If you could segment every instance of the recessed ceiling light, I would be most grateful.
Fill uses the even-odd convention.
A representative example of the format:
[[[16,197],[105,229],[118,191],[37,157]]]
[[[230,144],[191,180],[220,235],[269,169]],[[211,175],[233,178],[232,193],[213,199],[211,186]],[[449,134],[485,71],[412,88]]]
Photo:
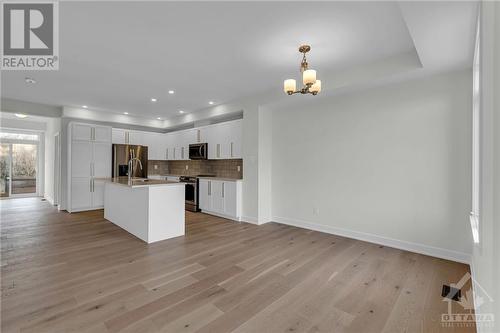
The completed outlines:
[[[151,102],[157,102],[157,99],[155,98],[151,98]]]
[[[180,115],[181,114],[184,114],[186,112],[182,110],[179,110]]]
[[[25,118],[28,116],[25,114],[16,113],[15,116],[19,118]]]
[[[122,113],[125,115],[126,115],[130,114],[127,112]]]
[[[161,120],[162,118],[161,117],[157,117],[157,120]]]
[[[86,105],[81,106],[86,109],[89,107]]]
[[[35,84],[36,82],[36,80],[30,77],[26,77],[25,80],[26,83],[31,84]]]
[[[212,105],[215,103],[213,101],[209,101],[209,104]]]
[[[172,90],[169,90],[168,92],[169,94],[173,94],[176,93]]]

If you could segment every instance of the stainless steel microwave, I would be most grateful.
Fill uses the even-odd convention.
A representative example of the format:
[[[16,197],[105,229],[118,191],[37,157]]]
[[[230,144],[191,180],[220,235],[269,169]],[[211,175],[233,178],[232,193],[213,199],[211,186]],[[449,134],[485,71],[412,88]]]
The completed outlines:
[[[208,153],[208,144],[206,143],[199,143],[195,144],[190,144],[189,147],[189,159],[194,160],[200,160],[207,159]]]

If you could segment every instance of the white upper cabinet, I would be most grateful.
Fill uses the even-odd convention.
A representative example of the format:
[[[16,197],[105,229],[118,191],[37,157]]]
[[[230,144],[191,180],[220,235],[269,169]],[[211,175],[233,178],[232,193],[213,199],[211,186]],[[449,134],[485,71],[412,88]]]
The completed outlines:
[[[144,145],[144,134],[143,132],[135,131],[129,131],[128,134],[128,141],[127,143],[131,145]]]
[[[236,120],[234,121],[230,121],[204,127],[200,129],[201,133],[201,142],[208,142],[208,159],[224,159],[241,158],[242,156],[241,148],[242,134],[242,120]]]
[[[112,134],[111,127],[89,124],[74,123],[72,127],[72,141],[83,141],[106,142],[110,142],[112,138]]]
[[[112,131],[111,127],[107,126],[94,126],[93,131],[93,141],[98,142],[102,142],[107,143],[111,142],[112,138]]]
[[[230,123],[229,130],[229,158],[242,158],[242,120],[237,120]]]
[[[135,131],[114,128],[112,131],[112,142],[116,144],[128,144],[148,146],[148,160],[189,160],[189,145],[196,143],[208,143],[208,159],[229,159],[242,157],[241,145],[242,137],[242,120],[235,120],[202,127],[193,129],[172,132],[165,134],[160,133]],[[79,137],[92,137],[93,134],[83,127],[78,132]]]
[[[123,129],[112,128],[112,143],[115,144],[126,144],[126,141],[127,131]]]
[[[128,130],[124,129],[113,128],[112,131],[112,143],[115,144],[120,144],[141,145],[145,145],[144,132]]]
[[[188,129],[190,130],[185,130],[173,132],[166,134],[164,138],[164,142],[166,153],[166,160],[189,160],[189,145],[195,143],[196,143],[196,136],[197,130],[193,129]]]
[[[148,160],[166,160],[166,148],[165,135],[160,133],[143,132],[143,145],[148,146]]]
[[[89,141],[92,139],[93,127],[92,125],[88,124],[74,124],[72,128],[72,140],[85,141]]]

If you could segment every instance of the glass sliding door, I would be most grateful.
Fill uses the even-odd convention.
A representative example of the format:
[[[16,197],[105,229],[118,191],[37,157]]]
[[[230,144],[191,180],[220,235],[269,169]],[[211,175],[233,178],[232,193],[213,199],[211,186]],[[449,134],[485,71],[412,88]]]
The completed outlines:
[[[10,197],[10,169],[11,163],[10,153],[11,145],[2,143],[0,146],[0,197]]]
[[[38,194],[38,180],[37,182],[39,160],[38,151],[39,135],[35,133],[3,132],[3,130],[0,134],[0,197],[35,196]]]
[[[35,195],[37,192],[37,183],[36,179],[37,173],[37,145],[31,144],[12,144],[12,158],[11,195],[28,195],[30,194]]]

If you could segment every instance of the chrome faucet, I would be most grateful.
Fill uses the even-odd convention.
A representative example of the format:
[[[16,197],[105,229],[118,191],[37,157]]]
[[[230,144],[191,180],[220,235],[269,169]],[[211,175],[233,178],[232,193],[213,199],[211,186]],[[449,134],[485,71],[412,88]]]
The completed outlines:
[[[134,172],[134,161],[138,161],[139,163],[140,169],[142,170],[143,168],[141,160],[136,157],[135,158],[135,154],[134,150],[131,150],[130,153],[131,153],[131,157],[128,164],[128,183],[131,184],[132,178],[132,176]]]

